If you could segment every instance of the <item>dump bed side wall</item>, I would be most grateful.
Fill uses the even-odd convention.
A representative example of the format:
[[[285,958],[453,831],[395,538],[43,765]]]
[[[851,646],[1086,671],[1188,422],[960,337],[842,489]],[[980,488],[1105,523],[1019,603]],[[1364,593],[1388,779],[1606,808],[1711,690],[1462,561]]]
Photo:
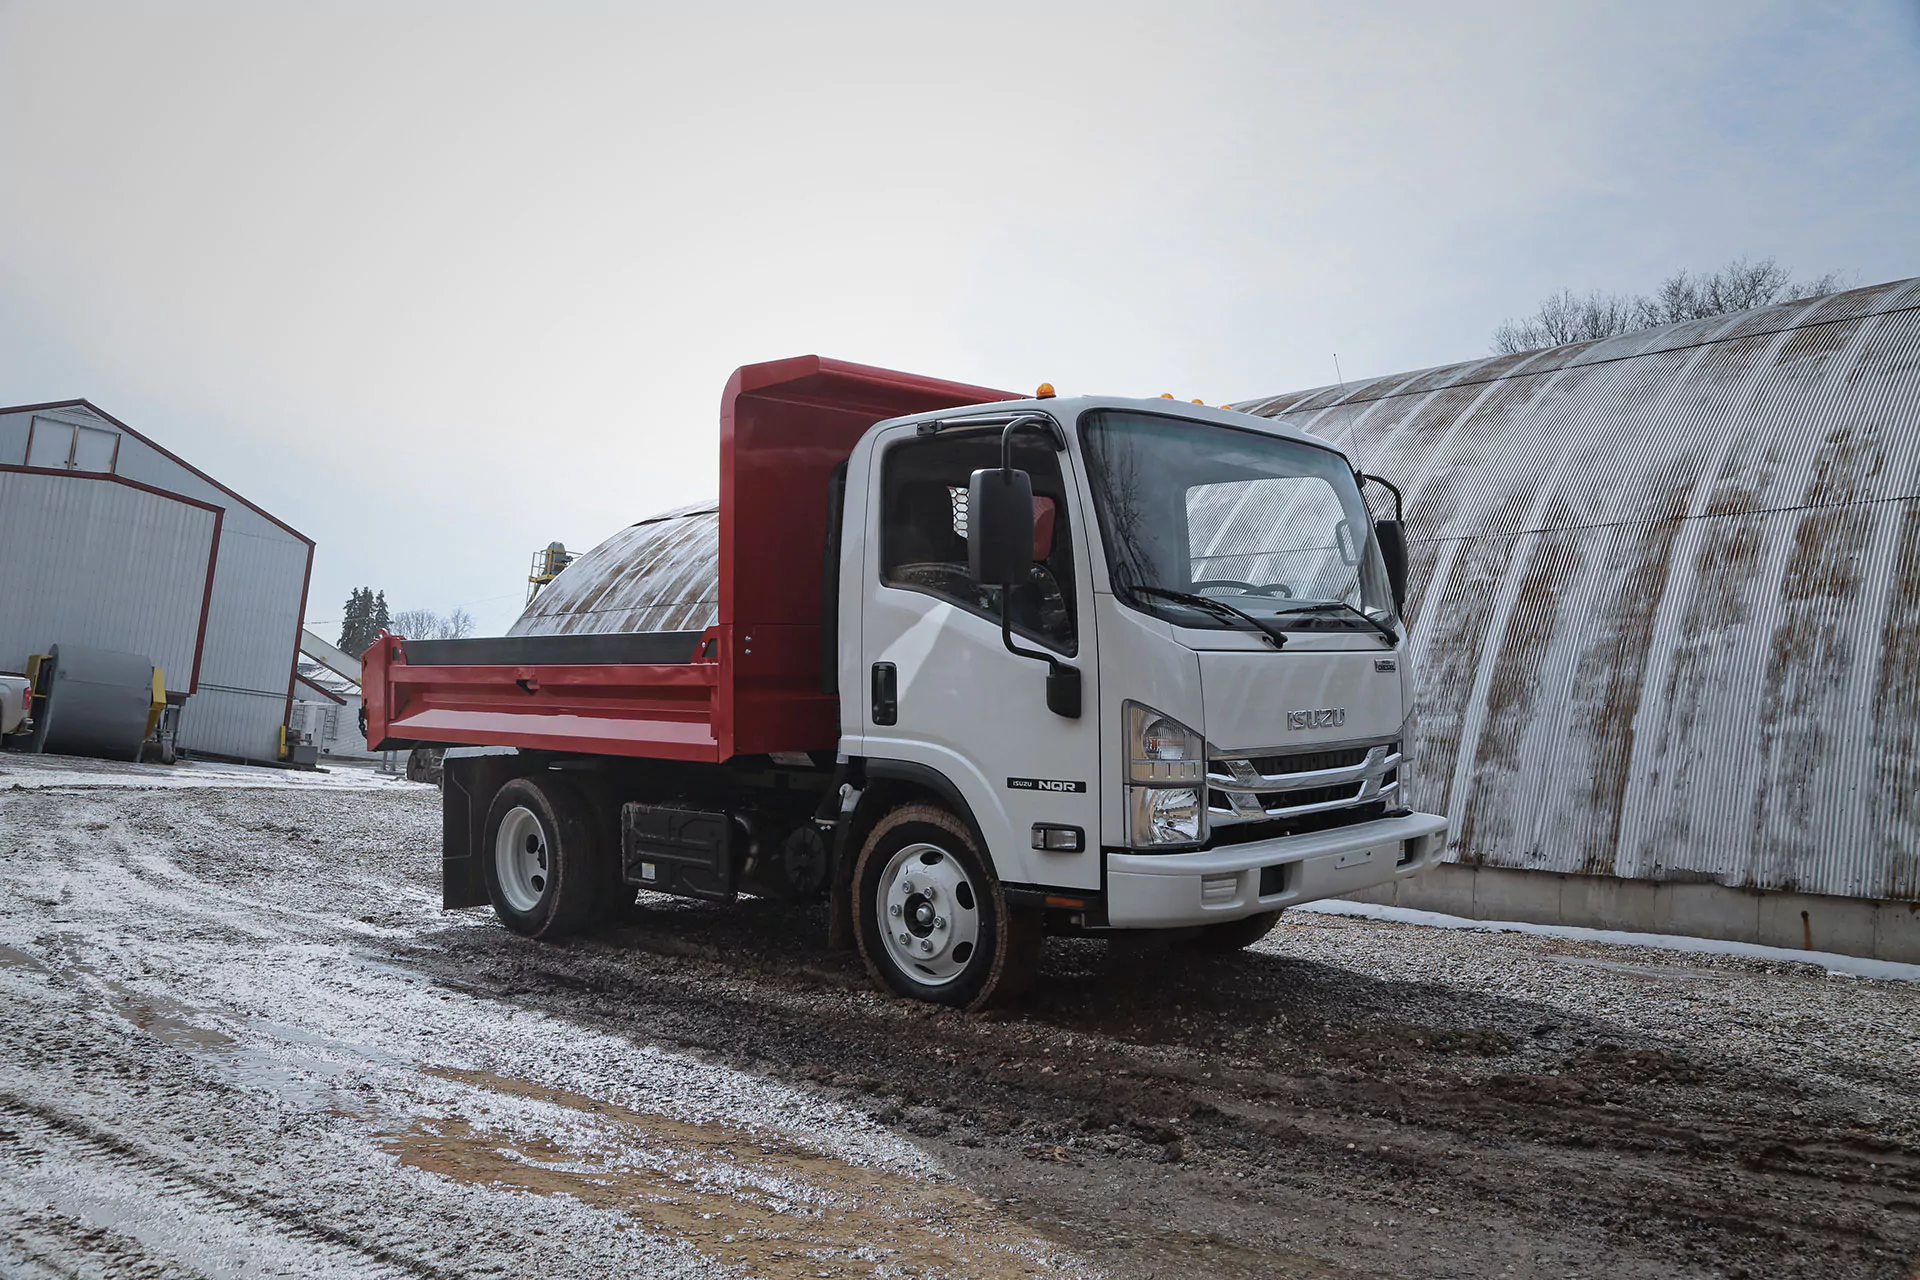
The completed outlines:
[[[421,742],[721,762],[737,754],[834,749],[839,744],[839,699],[822,688],[822,560],[832,471],[874,423],[896,416],[1011,398],[1006,392],[807,356],[737,369],[722,398],[719,621],[681,654],[643,637],[516,637],[461,642],[409,642],[385,635],[366,653],[363,685],[370,741],[377,748]]]

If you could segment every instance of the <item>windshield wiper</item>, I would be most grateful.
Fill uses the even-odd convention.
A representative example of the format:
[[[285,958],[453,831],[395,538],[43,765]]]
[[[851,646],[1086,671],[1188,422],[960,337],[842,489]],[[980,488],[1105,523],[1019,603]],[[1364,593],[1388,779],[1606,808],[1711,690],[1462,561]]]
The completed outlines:
[[[1133,585],[1128,588],[1134,592],[1212,612],[1219,616],[1233,617],[1243,620],[1267,637],[1275,649],[1284,647],[1288,638],[1283,631],[1268,626],[1258,618],[1216,598],[1150,586]]]
[[[1331,610],[1343,610],[1360,619],[1377,632],[1391,645],[1398,645],[1399,635],[1391,628],[1360,609],[1342,600],[1301,603],[1278,611],[1282,615],[1290,614],[1320,612]]]

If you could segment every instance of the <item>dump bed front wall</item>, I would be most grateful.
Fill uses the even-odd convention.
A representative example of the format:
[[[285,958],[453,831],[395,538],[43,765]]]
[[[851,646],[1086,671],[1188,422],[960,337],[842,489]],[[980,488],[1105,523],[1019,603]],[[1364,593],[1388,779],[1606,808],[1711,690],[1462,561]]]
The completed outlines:
[[[741,368],[730,382],[722,406],[720,536],[720,632],[731,678],[722,688],[723,731],[736,753],[835,748],[839,732],[838,700],[820,689],[821,585],[827,534],[828,485],[832,473],[874,423],[891,417],[1012,398],[1008,392],[812,357]]]
[[[1404,488],[1414,556],[1411,646],[1421,675],[1422,732],[1412,799],[1454,818],[1454,860],[1493,866],[1890,899],[1920,899],[1920,279],[1626,336],[1275,398],[1248,407],[1329,438]]]

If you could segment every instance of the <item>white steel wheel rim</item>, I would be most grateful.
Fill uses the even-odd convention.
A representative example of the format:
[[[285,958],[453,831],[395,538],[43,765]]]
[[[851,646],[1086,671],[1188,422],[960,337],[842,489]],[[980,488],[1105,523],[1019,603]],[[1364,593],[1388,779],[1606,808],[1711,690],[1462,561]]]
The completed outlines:
[[[512,908],[523,913],[531,912],[538,907],[548,885],[551,872],[551,855],[546,833],[537,815],[525,806],[512,808],[501,820],[494,843],[495,868],[503,896]]]
[[[886,952],[907,976],[926,986],[944,986],[959,978],[978,952],[980,929],[979,889],[952,853],[930,843],[913,843],[895,853],[882,872],[877,889],[878,925]]]

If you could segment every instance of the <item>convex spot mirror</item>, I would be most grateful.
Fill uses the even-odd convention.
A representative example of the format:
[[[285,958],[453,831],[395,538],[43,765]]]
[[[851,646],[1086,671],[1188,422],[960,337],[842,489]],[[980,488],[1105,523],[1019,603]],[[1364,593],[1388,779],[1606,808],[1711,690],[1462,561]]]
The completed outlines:
[[[968,488],[967,531],[969,575],[976,584],[989,585],[1025,582],[1032,568],[1035,533],[1035,515],[1031,477],[1027,471],[994,467],[973,471]]]
[[[1397,613],[1404,615],[1408,578],[1408,554],[1404,526],[1399,520],[1382,520],[1375,523],[1375,532]]]

